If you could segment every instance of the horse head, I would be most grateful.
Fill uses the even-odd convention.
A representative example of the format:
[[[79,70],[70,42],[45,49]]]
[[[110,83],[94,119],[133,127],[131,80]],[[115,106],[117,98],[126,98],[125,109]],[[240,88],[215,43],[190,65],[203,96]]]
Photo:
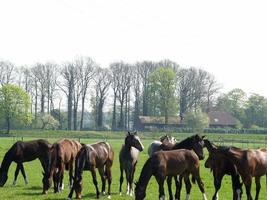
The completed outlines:
[[[140,140],[139,135],[138,137],[137,132],[132,133],[130,132],[129,131],[125,139],[125,145],[129,147],[134,147],[140,151],[143,151],[144,149],[144,147]]]
[[[143,186],[142,188],[141,186],[138,182],[136,183],[135,184],[135,200],[141,200],[145,199],[146,194],[146,190]]]
[[[44,173],[43,171],[43,177],[42,181],[43,185],[43,194],[47,194],[49,188],[51,187],[52,181],[49,174],[48,173]]]
[[[2,170],[1,168],[0,170],[0,187],[3,187],[5,184],[8,178],[7,172]]]
[[[195,135],[194,135],[190,137],[192,148],[194,151],[198,156],[200,160],[203,160],[204,158],[205,157],[203,152],[204,142],[203,140],[205,136],[200,136],[197,134]]]
[[[73,177],[74,182],[73,183],[73,188],[76,194],[76,199],[81,199],[82,195],[81,196],[82,190],[82,176],[80,175],[75,175],[75,177]]]

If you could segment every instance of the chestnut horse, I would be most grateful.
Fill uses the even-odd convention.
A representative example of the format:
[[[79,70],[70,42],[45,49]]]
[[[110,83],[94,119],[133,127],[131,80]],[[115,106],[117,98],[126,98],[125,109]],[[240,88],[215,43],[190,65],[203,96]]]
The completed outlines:
[[[44,174],[48,174],[48,169],[50,158],[49,150],[51,146],[48,141],[41,139],[37,140],[29,141],[19,141],[12,145],[12,147],[8,150],[3,159],[0,170],[0,184],[1,188],[6,182],[8,178],[8,170],[13,160],[17,165],[15,172],[15,176],[14,178],[13,185],[16,185],[16,181],[20,170],[21,171],[24,178],[26,185],[28,182],[27,177],[25,172],[23,164],[24,162],[28,162],[34,160],[38,158],[40,161],[44,171]]]
[[[165,200],[164,186],[164,182],[167,176],[175,176],[180,175],[184,178],[186,185],[186,189],[187,193],[186,200],[190,199],[189,198],[191,188],[191,184],[189,179],[189,175],[192,174],[193,178],[193,182],[196,180],[201,191],[203,196],[203,200],[207,200],[205,192],[204,185],[200,177],[199,170],[200,164],[198,156],[203,156],[203,152],[201,148],[197,155],[194,151],[185,149],[177,149],[179,150],[165,151],[159,151],[155,153],[147,160],[142,169],[141,174],[137,183],[136,182],[135,195],[135,200],[143,200],[146,195],[146,189],[150,179],[152,175],[155,176],[157,182],[159,186],[159,200]],[[176,185],[176,191],[175,198],[180,199],[178,192],[180,186]]]
[[[83,145],[83,146],[77,155],[75,162],[75,173],[73,186],[69,194],[68,199],[71,199],[74,191],[76,192],[76,198],[81,198],[82,186],[82,175],[84,170],[90,170],[93,178],[93,182],[95,186],[96,190],[96,195],[98,199],[100,194],[97,184],[96,173],[96,168],[98,168],[102,183],[102,191],[101,189],[102,194],[106,194],[105,193],[106,178],[108,181],[108,198],[111,199],[111,193],[110,189],[112,180],[111,169],[113,162],[114,156],[114,152],[110,144],[106,142],[100,142],[95,144],[87,145]]]
[[[120,170],[120,184],[119,191],[121,196],[122,185],[123,181],[123,171],[125,171],[127,183],[127,189],[126,194],[130,195],[131,197],[133,194],[133,182],[135,170],[140,151],[143,151],[144,148],[136,132],[132,133],[128,132],[128,133],[125,139],[125,143],[122,147],[119,154]]]
[[[209,152],[209,156],[205,163],[205,168],[210,168],[213,173],[214,181],[215,192],[212,198],[212,200],[218,200],[218,192],[221,186],[221,184],[222,180],[225,174],[230,175],[232,180],[233,200],[239,200],[241,199],[242,189],[242,184],[240,181],[240,177],[238,173],[237,168],[228,158],[228,157],[223,154],[218,152],[218,149],[223,148],[225,147],[223,147],[217,146],[213,144],[208,140],[205,139],[204,142]]]
[[[266,175],[267,173],[267,150],[265,149],[249,150],[251,149],[245,150],[234,147],[227,147],[229,148],[218,149],[218,151],[222,153],[230,159],[237,167],[237,169],[242,178],[244,184],[246,188],[247,200],[252,200],[251,190],[252,178],[255,177],[256,189],[256,191],[255,200],[258,200],[261,186],[260,181],[261,176]]]
[[[73,167],[77,153],[78,153],[82,146],[80,143],[74,140],[66,139],[61,139],[61,140],[53,144],[51,148],[51,161],[49,169],[49,174],[43,178],[44,188],[44,189],[43,193],[47,193],[47,191],[49,188],[51,184],[51,179],[53,175],[54,189],[55,193],[59,192],[63,189],[64,185],[63,186],[64,169],[69,170],[69,182],[70,188],[72,185],[73,171]]]
[[[148,150],[148,154],[150,158],[153,154],[154,153],[160,150],[161,150],[161,144],[169,145],[167,144],[171,143],[169,144],[175,144],[177,142],[175,138],[167,135],[168,134],[164,135],[161,138],[160,136],[160,141],[154,141],[149,145]]]

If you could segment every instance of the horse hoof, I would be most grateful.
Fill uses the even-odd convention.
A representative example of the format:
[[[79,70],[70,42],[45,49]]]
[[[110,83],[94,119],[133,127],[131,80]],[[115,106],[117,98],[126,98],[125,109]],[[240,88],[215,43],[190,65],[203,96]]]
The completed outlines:
[[[108,199],[111,199],[111,195],[108,195]]]
[[[106,195],[105,190],[104,192],[103,190],[102,195]]]
[[[120,191],[119,195],[122,196],[122,193]]]

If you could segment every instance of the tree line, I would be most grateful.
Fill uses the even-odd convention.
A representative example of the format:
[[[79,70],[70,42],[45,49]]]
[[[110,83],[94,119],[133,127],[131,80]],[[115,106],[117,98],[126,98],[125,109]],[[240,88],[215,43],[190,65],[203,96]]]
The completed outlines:
[[[247,127],[267,127],[267,106],[265,97],[255,94],[248,97],[241,89],[235,89],[226,94],[220,93],[221,86],[213,75],[202,69],[194,67],[185,68],[170,60],[163,60],[158,62],[150,61],[137,62],[132,64],[121,61],[112,63],[106,68],[99,66],[91,57],[80,57],[72,61],[68,61],[58,64],[50,62],[42,63],[37,63],[31,66],[16,66],[8,61],[0,60],[0,80],[1,88],[0,93],[1,121],[1,128],[7,127],[9,123],[4,110],[7,105],[2,103],[4,99],[3,90],[6,86],[15,85],[25,91],[30,96],[29,111],[33,120],[28,124],[28,128],[52,128],[72,130],[82,130],[86,128],[95,129],[102,129],[106,127],[115,130],[136,129],[139,115],[148,116],[165,116],[165,123],[168,123],[168,116],[180,116],[182,121],[187,113],[199,111],[208,112],[213,109],[217,109],[230,112],[240,121],[240,125]],[[91,117],[93,124],[85,124],[85,119]],[[18,120],[11,125],[16,128]]]

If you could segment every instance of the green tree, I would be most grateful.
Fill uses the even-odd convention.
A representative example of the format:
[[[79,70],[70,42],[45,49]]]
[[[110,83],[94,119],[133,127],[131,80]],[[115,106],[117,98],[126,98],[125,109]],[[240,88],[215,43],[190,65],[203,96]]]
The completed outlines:
[[[261,127],[267,127],[267,99],[257,94],[252,94],[249,98],[247,102],[245,111],[246,117],[246,121],[245,126],[248,127],[256,126]]]
[[[188,128],[192,128],[194,132],[197,132],[202,133],[206,127],[207,128],[209,125],[209,118],[207,114],[203,112],[200,109],[196,111],[190,111],[185,114],[185,123]]]
[[[31,122],[32,116],[31,118],[30,107],[30,98],[29,94],[19,87],[15,85],[9,84],[5,84],[7,85],[3,85],[0,89],[0,112],[2,116],[5,120],[6,121],[7,133],[9,133],[11,127],[11,123],[12,121],[16,121],[20,123],[27,124]]]
[[[168,121],[168,116],[177,114],[177,101],[175,95],[175,79],[176,75],[174,70],[172,68],[164,67],[160,67],[151,74],[149,80],[150,103],[150,105],[151,109],[153,113],[153,114],[163,116],[165,117],[165,122],[167,125]]]
[[[245,119],[245,108],[247,96],[245,92],[242,90],[238,88],[232,90],[226,94],[221,95],[217,100],[217,104],[216,106],[218,110],[226,111],[230,113],[235,117],[240,120],[242,124],[244,123]]]

